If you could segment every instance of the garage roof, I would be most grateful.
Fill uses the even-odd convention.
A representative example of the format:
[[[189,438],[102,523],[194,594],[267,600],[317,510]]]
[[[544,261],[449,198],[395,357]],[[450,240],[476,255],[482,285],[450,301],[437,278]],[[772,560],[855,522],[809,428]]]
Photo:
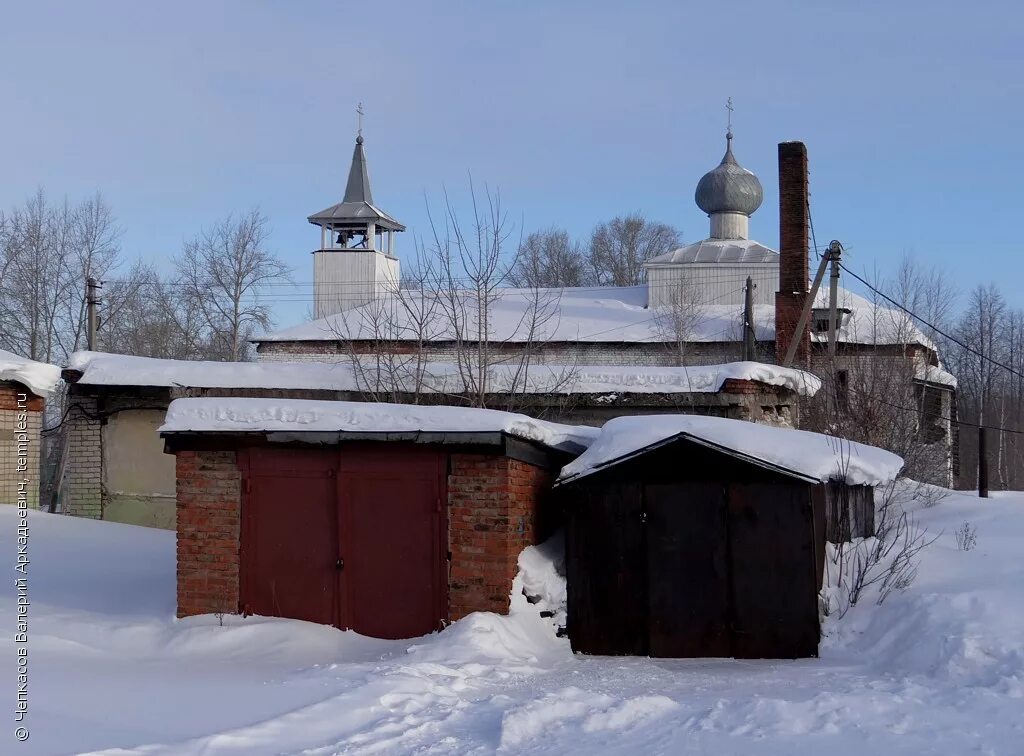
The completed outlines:
[[[397,439],[414,438],[420,434],[442,434],[461,435],[464,439],[482,434],[505,434],[559,450],[578,452],[589,446],[599,432],[598,428],[557,424],[514,413],[476,408],[358,402],[255,398],[184,398],[171,401],[164,425],[158,430],[165,436],[181,433],[244,433],[257,432],[277,434],[281,441],[296,434],[335,433],[347,438],[378,438]]]
[[[685,439],[756,465],[809,482],[843,480],[852,485],[877,485],[892,481],[903,467],[903,459],[887,451],[844,439],[811,432],[788,429],[717,417],[686,415],[623,416],[610,420],[603,427],[598,437],[581,456],[564,467],[558,482],[565,483],[626,461],[679,439]]]

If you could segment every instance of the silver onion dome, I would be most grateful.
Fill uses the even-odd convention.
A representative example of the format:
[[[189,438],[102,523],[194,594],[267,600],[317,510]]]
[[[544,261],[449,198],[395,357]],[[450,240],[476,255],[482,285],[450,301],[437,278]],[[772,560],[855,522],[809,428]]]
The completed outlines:
[[[739,213],[749,216],[758,209],[763,199],[763,190],[758,178],[751,172],[741,167],[736,160],[731,150],[732,132],[727,134],[727,150],[720,164],[701,178],[695,192],[695,201],[699,208],[709,215],[720,213]]]

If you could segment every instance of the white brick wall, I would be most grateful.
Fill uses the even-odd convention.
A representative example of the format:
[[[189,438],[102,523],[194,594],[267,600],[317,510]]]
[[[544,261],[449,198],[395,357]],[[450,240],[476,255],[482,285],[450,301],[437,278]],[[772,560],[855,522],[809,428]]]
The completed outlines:
[[[17,396],[28,396],[21,384],[0,383],[2,407],[0,411],[0,504],[17,504],[21,485],[27,477],[29,481],[26,492],[29,507],[37,508],[39,497],[39,471],[40,433],[42,425],[42,413],[37,410],[28,410],[23,413],[17,406]],[[19,449],[23,447],[22,434],[28,436],[24,459],[25,469],[19,470]]]
[[[96,399],[76,396],[69,398],[77,407],[71,409],[66,422],[70,424],[70,436],[64,495],[64,510],[67,514],[98,519],[102,518],[102,465],[101,430],[100,421],[85,414],[96,415],[97,411]]]
[[[671,366],[679,364],[678,354],[673,350],[672,345],[656,343],[581,342],[546,345],[530,356],[531,364],[605,366]],[[351,359],[350,353],[344,348],[339,352],[336,342],[263,342],[256,358],[261,362],[345,362]],[[714,343],[689,345],[684,360],[687,365],[719,364],[742,359],[742,344],[738,343]],[[446,343],[427,348],[432,361],[453,363],[457,361],[455,349]],[[774,342],[758,344],[759,351],[763,351],[762,359],[774,360]],[[517,359],[514,352],[509,359]]]

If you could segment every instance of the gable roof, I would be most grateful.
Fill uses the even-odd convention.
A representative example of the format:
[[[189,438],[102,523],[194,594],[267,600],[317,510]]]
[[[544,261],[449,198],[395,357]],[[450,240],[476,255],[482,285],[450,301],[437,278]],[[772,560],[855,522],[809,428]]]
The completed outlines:
[[[787,429],[718,417],[689,415],[662,415],[658,416],[630,416],[615,418],[605,424],[597,438],[581,456],[563,468],[557,483],[567,483],[627,461],[681,439],[707,447],[744,461],[807,482],[815,483],[841,479],[850,484],[877,485],[894,480],[903,466],[903,460],[891,452],[839,438],[811,432]]]

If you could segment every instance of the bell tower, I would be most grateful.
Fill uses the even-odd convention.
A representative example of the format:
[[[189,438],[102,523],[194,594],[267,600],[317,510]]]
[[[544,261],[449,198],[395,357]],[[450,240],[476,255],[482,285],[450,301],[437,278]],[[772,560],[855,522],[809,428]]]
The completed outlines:
[[[394,253],[394,234],[405,230],[405,226],[373,204],[361,125],[362,105],[358,109],[360,123],[343,201],[308,217],[309,222],[321,228],[320,246],[314,253],[314,283],[315,317],[320,318],[364,305],[385,296],[397,288],[399,280],[399,262]]]

